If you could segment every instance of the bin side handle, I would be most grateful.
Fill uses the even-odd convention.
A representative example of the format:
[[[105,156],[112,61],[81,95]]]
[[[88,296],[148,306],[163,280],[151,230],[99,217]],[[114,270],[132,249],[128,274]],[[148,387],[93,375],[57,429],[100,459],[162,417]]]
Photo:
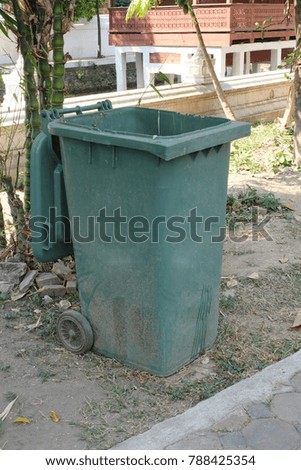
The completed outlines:
[[[83,107],[78,106],[71,108],[67,108],[57,109],[55,108],[47,110],[43,110],[41,113],[42,121],[42,130],[48,137],[49,133],[48,130],[48,126],[49,122],[54,121],[52,120],[58,119],[62,116],[68,114],[75,113],[78,115],[83,114],[83,112],[96,110],[101,111],[112,110],[112,102],[109,100],[105,100],[92,105],[82,106]]]
[[[96,103],[96,104],[84,106],[77,106],[73,108],[58,109],[54,108],[45,112],[49,113],[49,117],[52,119],[57,119],[66,114],[76,113],[78,115],[83,114],[83,112],[88,111],[96,110],[100,111],[111,110],[112,108],[112,102],[109,100],[104,100],[104,101]]]

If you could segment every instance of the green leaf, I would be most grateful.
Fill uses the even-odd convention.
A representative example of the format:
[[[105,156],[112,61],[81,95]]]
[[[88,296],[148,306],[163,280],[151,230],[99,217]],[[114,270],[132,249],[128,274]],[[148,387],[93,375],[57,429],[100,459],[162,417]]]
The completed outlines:
[[[0,15],[3,19],[4,21],[6,26],[11,29],[13,28],[16,29],[16,20],[11,16],[4,11],[5,10],[0,9]]]
[[[7,38],[8,36],[8,32],[4,25],[3,25],[1,21],[0,22],[0,30]]]
[[[146,14],[149,9],[156,3],[155,0],[132,0],[127,10],[126,19],[126,23],[130,19],[131,19],[134,14],[139,18],[143,18]]]
[[[159,96],[162,98],[163,98],[163,96],[160,92],[155,86],[156,85],[150,84],[150,86],[158,95]]]
[[[171,83],[168,77],[168,76],[163,73],[159,71],[158,74],[158,78],[165,82],[171,86]]]

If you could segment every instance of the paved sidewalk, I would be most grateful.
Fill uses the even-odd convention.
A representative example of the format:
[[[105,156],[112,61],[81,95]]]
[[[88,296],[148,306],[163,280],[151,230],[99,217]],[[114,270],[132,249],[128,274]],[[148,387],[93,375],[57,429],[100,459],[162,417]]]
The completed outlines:
[[[147,432],[131,438],[116,446],[112,449],[146,450],[159,449],[187,449],[210,450],[229,449],[280,450],[301,449],[301,350],[295,354],[232,386],[195,406],[184,413],[157,424]]]

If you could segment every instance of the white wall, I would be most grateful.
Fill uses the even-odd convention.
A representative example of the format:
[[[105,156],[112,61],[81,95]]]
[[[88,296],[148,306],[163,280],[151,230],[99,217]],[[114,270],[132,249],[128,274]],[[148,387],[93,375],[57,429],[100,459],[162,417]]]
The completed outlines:
[[[17,47],[16,42],[13,35],[12,36],[11,32],[8,39],[1,31],[0,33],[0,65],[11,65],[17,62],[18,56]]]
[[[97,58],[98,44],[97,18],[95,15],[89,23],[85,19],[74,24],[70,32],[64,36],[65,42],[65,52],[69,52],[73,59]],[[114,46],[109,46],[108,33],[109,35],[109,15],[100,15],[101,27],[101,52],[103,56],[107,56],[114,55]]]
[[[73,59],[97,58],[98,42],[97,18],[95,15],[91,22],[87,22],[86,20],[80,21],[74,24],[70,32],[64,36],[65,42],[65,52],[69,52]],[[17,61],[18,57],[16,43],[13,36],[11,34],[11,39],[6,38],[1,31],[0,34],[0,65],[11,65]],[[110,56],[114,55],[114,46],[109,46],[108,36],[109,26],[109,15],[100,15],[101,25],[101,52],[103,56]]]

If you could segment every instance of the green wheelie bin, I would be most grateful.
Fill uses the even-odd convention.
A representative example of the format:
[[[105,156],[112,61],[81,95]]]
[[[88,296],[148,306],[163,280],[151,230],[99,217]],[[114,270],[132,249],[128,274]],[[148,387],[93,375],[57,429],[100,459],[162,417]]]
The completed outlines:
[[[38,259],[46,261],[57,259],[74,251],[82,312],[65,311],[58,321],[58,334],[65,348],[80,354],[89,349],[127,364],[160,376],[168,376],[195,358],[206,348],[212,345],[216,337],[219,307],[219,293],[224,233],[230,142],[251,133],[249,124],[216,117],[185,115],[173,112],[135,107],[113,109],[108,100],[92,107],[43,112],[44,127],[33,148],[31,166],[33,253]],[[45,160],[49,162],[45,174]],[[44,207],[38,202],[42,198]]]

